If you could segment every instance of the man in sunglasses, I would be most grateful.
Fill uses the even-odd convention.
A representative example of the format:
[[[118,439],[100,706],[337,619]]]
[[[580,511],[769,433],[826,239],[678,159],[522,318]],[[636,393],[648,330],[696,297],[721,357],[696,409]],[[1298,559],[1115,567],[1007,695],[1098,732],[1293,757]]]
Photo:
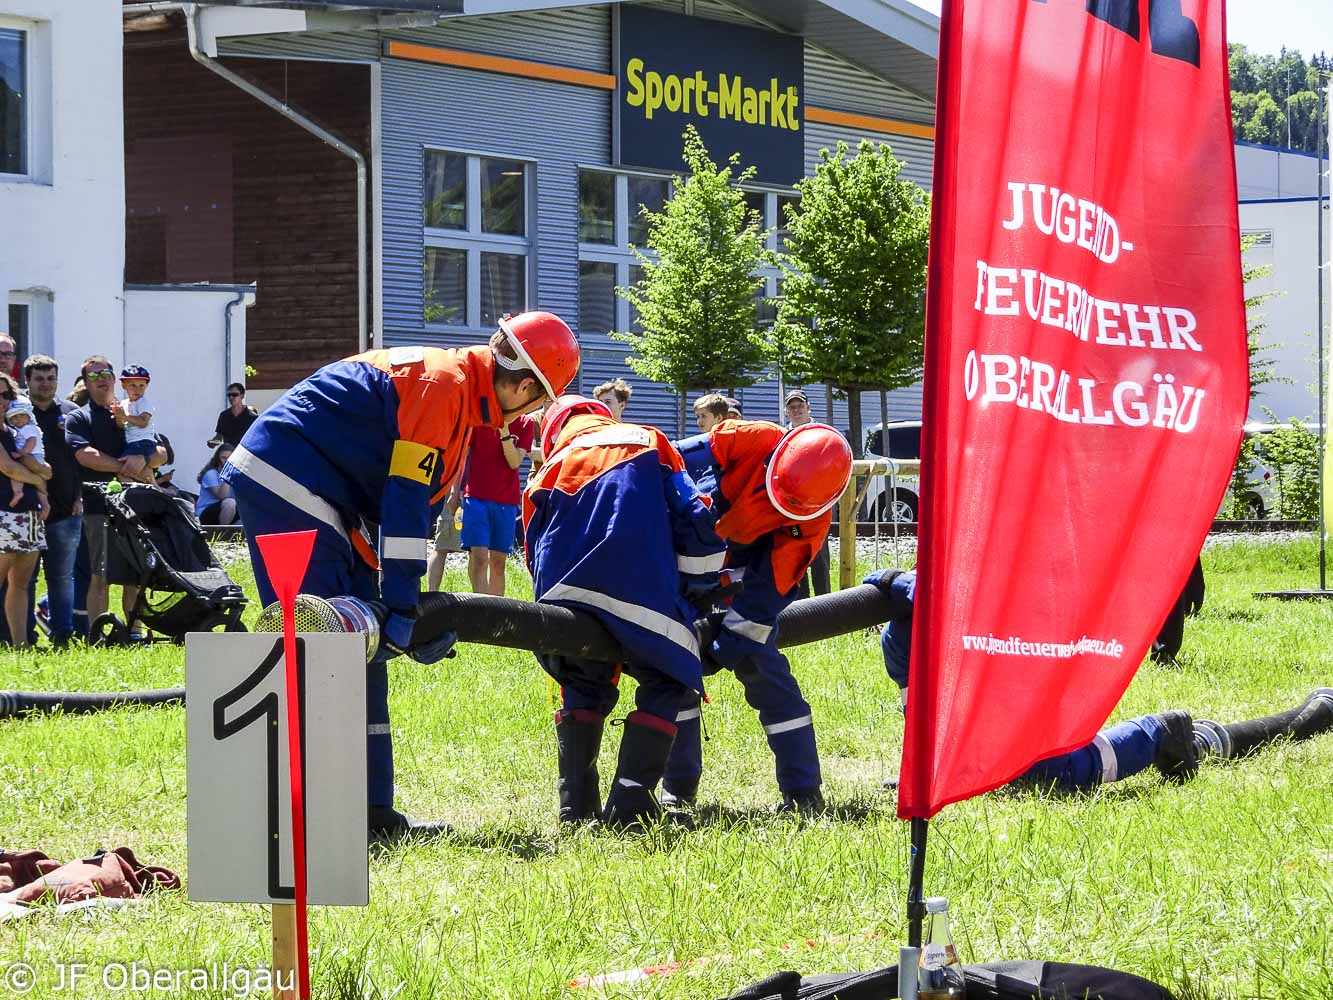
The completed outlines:
[[[115,417],[121,405],[115,394],[116,373],[109,359],[100,355],[87,357],[80,370],[89,395],[88,403],[67,416],[65,427],[66,438],[79,466],[83,483],[105,483],[121,477],[125,470],[122,458],[126,445],[124,428],[117,426]],[[85,491],[83,531],[89,563],[89,582],[85,606],[89,623],[107,611],[108,597],[107,556],[107,515],[103,499],[97,491]],[[126,585],[123,589],[123,608],[127,622],[138,595],[138,588]],[[165,450],[159,446],[147,462],[150,469],[159,466],[167,460]],[[80,595],[76,593],[73,598],[77,609]]]
[[[219,414],[216,424],[214,436],[206,443],[210,449],[224,443],[236,448],[245,433],[258,417],[256,408],[245,405],[245,388],[240,382],[233,382],[227,386],[226,395],[229,406]]]

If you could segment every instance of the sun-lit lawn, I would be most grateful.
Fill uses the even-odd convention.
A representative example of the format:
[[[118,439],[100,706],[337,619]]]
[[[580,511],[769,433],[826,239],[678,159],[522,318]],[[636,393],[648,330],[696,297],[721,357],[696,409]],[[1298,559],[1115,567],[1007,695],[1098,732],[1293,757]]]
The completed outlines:
[[[775,816],[771,757],[738,685],[724,674],[711,684],[701,828],[631,836],[557,830],[551,690],[530,655],[472,646],[439,667],[393,666],[393,709],[401,805],[416,815],[450,821],[452,837],[373,854],[370,908],[311,911],[315,995],[322,997],[578,997],[566,984],[577,976],[694,957],[730,956],[698,970],[599,995],[714,999],[785,966],[811,973],[869,969],[894,962],[905,925],[906,832],[880,782],[897,771],[902,719],[873,634],[861,633],[794,651],[793,665],[814,707],[831,814],[807,822]],[[947,809],[932,824],[928,890],[950,897],[957,942],[965,962],[1035,957],[1118,966],[1197,997],[1333,998],[1333,733],[1307,743],[1276,746],[1248,761],[1208,766],[1186,787],[1167,787],[1151,772],[1073,799],[1008,789]],[[0,843],[69,859],[125,843],[145,861],[186,868],[184,712],[161,708],[0,722]],[[1116,715],[1121,717],[1178,707],[1224,723],[1289,708],[1333,679],[1333,604],[1260,602],[1251,590],[1317,584],[1312,541],[1212,545],[1205,556],[1209,590],[1203,614],[1189,624],[1180,668],[1143,667]],[[257,967],[268,961],[267,914],[261,907],[188,903],[184,893],[165,893],[131,910],[59,917],[47,912],[0,929],[0,964],[23,960],[39,970],[38,997],[59,996],[52,963],[143,963],[152,968]],[[86,690],[169,686],[183,682],[183,650],[168,646],[145,651],[8,654],[0,662],[0,688]],[[602,774],[612,772],[619,731],[609,729]],[[524,572],[513,562],[510,591],[526,597]],[[465,574],[454,568],[447,583],[464,588]],[[99,981],[78,996],[107,996]],[[232,573],[253,590],[243,564]]]

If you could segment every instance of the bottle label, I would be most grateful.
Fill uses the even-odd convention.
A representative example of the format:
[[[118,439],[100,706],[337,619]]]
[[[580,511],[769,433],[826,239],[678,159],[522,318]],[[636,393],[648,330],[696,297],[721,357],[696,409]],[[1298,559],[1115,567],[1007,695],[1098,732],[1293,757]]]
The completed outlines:
[[[942,968],[947,962],[946,949],[941,945],[932,943],[926,945],[924,949],[922,963],[925,968]]]

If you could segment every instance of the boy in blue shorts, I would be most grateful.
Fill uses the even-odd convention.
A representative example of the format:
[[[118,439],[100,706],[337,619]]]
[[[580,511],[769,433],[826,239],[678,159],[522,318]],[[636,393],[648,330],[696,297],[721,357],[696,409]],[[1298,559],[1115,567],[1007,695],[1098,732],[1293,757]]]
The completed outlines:
[[[470,582],[475,593],[504,597],[506,559],[514,545],[521,493],[518,469],[532,448],[536,422],[524,414],[497,428],[479,427],[473,433],[462,505],[461,545],[468,553]]]

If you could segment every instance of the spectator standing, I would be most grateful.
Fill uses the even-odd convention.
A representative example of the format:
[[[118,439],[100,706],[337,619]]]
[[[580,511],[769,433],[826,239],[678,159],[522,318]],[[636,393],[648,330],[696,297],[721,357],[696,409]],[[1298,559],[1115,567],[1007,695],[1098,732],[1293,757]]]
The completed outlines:
[[[631,398],[633,389],[631,385],[623,379],[618,378],[600,385],[594,390],[593,397],[609,408],[615,420],[619,421],[623,420],[623,414]]]
[[[798,585],[799,594],[803,599],[811,596],[812,584],[814,594],[821,595],[829,593],[831,587],[830,574],[830,555],[827,538],[823,545],[816,554],[809,568],[808,574],[803,575]],[[813,422],[813,418],[808,398],[802,390],[796,389],[788,392],[785,398],[785,411],[790,429]]]
[[[4,615],[11,646],[22,648],[29,645],[30,583],[41,552],[47,547],[37,487],[50,477],[51,469],[43,464],[41,472],[28,468],[10,457],[15,445],[13,434],[7,424],[0,424],[0,580],[5,585]],[[0,399],[5,409],[18,397],[18,385],[10,375],[0,372]],[[19,494],[19,503],[12,503],[15,493]]]
[[[784,409],[787,417],[789,429],[811,423],[813,419],[808,398],[802,390],[797,389],[787,392],[784,402]]]
[[[504,596],[506,559],[514,544],[521,493],[518,470],[533,445],[535,422],[528,416],[519,416],[500,428],[478,427],[473,434],[462,504],[463,515],[461,541],[469,556],[469,575],[474,593]]]
[[[209,448],[213,448],[225,443],[234,447],[239,445],[245,433],[257,418],[258,414],[256,409],[245,404],[245,387],[237,381],[227,385],[226,394],[229,406],[221,412],[217,419],[214,436],[207,442]]]
[[[693,405],[697,425],[701,433],[707,433],[724,420],[728,419],[729,409],[728,400],[719,393],[709,393],[698,398]]]
[[[20,373],[16,342],[7,334],[0,332],[0,372],[7,374],[14,380],[16,390],[18,386]]]
[[[199,493],[195,508],[196,516],[202,525],[229,525],[235,523],[237,518],[237,506],[230,485],[221,479],[220,472],[234,450],[231,445],[223,444],[216,448],[209,461],[198,475]]]
[[[726,401],[728,406],[727,417],[730,419],[744,419],[739,400],[732,397],[726,397]]]
[[[83,484],[106,483],[121,477],[129,478],[122,458],[126,444],[125,433],[115,419],[121,406],[115,396],[115,371],[106,356],[92,355],[83,362],[82,373],[89,396],[88,402],[66,418],[66,436],[80,469]],[[107,573],[107,516],[104,499],[96,490],[85,493],[83,530],[88,554],[90,576],[85,607],[90,624],[107,611],[109,587]],[[122,605],[128,623],[138,595],[138,587],[124,585]],[[165,461],[165,451],[158,446],[147,464],[155,468]]]
[[[23,371],[37,423],[42,432],[47,463],[53,472],[47,486],[49,510],[45,524],[46,548],[40,558],[46,577],[51,643],[56,646],[64,646],[73,635],[74,579],[74,566],[82,535],[83,504],[80,485],[80,470],[66,439],[65,428],[66,418],[78,408],[57,396],[58,367],[54,358],[36,353],[24,361]]]
[[[440,591],[449,552],[462,552],[461,519],[461,495],[460,482],[456,481],[448,494],[441,512],[437,520],[434,541],[434,548],[427,565],[427,591]]]

